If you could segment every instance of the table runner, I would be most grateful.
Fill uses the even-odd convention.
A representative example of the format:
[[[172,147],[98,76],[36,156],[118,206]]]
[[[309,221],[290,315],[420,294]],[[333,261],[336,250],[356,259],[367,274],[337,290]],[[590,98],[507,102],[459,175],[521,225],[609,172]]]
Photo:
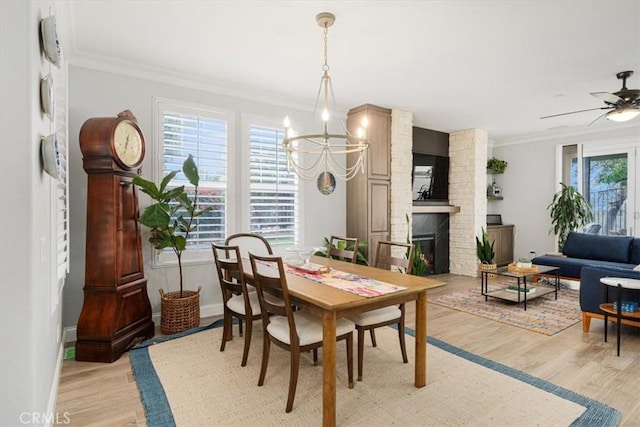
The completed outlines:
[[[406,289],[405,287],[400,286],[379,281],[354,274],[345,272],[331,268],[325,273],[314,273],[286,264],[285,268],[288,273],[294,274],[308,279],[313,281],[327,285],[368,298],[387,294]],[[323,267],[319,264],[311,264],[311,266]]]

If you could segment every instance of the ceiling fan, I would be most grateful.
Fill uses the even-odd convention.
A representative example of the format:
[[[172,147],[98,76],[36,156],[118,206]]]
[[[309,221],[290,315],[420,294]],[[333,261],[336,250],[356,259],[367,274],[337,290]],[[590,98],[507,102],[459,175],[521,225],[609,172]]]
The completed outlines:
[[[622,88],[618,91],[613,93],[603,92],[595,92],[589,93],[593,96],[603,100],[606,106],[546,116],[540,118],[543,119],[577,113],[598,110],[611,110],[599,116],[589,124],[590,125],[605,115],[608,120],[620,122],[631,120],[640,114],[640,89],[628,89],[626,86],[626,79],[633,75],[633,71],[624,71],[616,74],[616,77],[622,81]]]

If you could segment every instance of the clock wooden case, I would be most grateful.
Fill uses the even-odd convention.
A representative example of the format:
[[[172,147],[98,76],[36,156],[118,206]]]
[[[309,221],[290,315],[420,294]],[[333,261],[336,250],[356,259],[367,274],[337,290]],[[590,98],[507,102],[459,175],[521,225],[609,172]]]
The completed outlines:
[[[83,167],[88,176],[85,277],[83,305],[77,325],[76,359],[82,361],[112,362],[118,359],[125,350],[140,340],[152,337],[154,333],[151,308],[147,292],[147,281],[144,275],[141,243],[137,192],[131,180],[140,173],[140,168],[145,152],[145,140],[135,117],[128,109],[113,117],[90,118],[81,127],[79,138],[80,146],[83,157]]]

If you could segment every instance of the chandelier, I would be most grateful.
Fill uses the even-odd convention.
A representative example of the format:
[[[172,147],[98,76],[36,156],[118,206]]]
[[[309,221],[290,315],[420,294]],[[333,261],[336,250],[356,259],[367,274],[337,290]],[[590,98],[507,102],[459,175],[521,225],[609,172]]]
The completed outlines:
[[[322,123],[323,129],[321,133],[301,135],[296,135],[290,126],[290,122],[287,116],[284,121],[285,137],[282,143],[286,153],[288,170],[293,172],[304,181],[309,181],[317,178],[322,179],[332,175],[343,180],[348,180],[352,178],[359,172],[364,172],[366,154],[369,144],[366,135],[367,118],[363,118],[362,126],[358,130],[356,135],[352,135],[341,120],[335,120],[339,125],[341,133],[332,133],[329,129],[330,105],[335,105],[335,100],[329,70],[327,51],[327,42],[328,28],[334,24],[335,16],[331,13],[324,12],[316,15],[316,21],[323,30],[324,63],[322,67],[323,72],[314,110],[317,111],[318,105],[322,98]],[[347,163],[353,158],[351,165],[341,163],[336,159],[336,155],[347,155]]]

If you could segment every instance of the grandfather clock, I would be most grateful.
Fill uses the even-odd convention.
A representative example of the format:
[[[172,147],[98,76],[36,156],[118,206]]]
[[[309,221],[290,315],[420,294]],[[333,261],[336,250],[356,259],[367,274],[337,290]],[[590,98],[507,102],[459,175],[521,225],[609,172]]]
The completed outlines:
[[[154,335],[154,324],[144,276],[140,234],[138,218],[139,210],[136,188],[132,184],[132,179],[140,173],[140,168],[145,152],[145,140],[135,117],[128,109],[113,117],[91,118],[84,123],[80,131],[79,139],[83,160],[83,167],[88,176],[85,277],[83,306],[77,324],[76,361],[114,362],[133,344]]]

